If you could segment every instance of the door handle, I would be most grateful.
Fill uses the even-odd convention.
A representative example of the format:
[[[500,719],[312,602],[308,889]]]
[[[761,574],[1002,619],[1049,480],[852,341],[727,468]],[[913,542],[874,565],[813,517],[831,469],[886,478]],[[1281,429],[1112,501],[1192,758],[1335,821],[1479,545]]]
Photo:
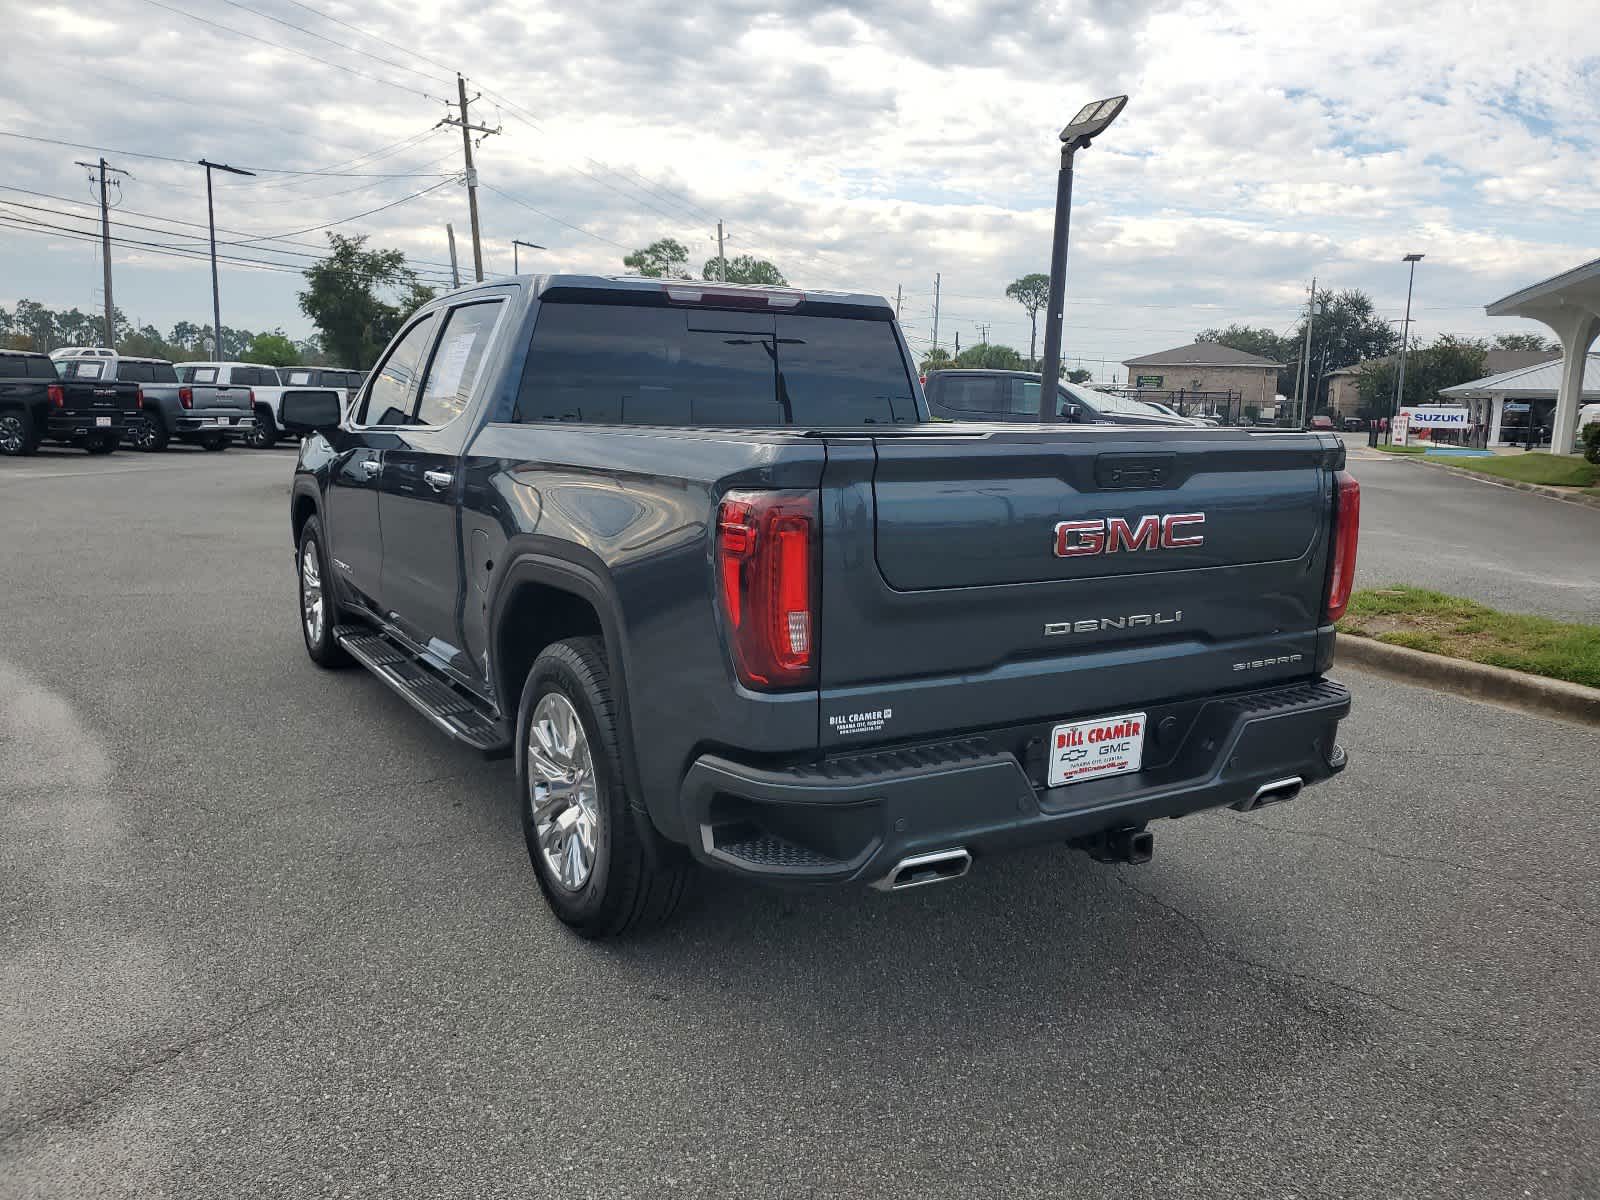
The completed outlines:
[[[377,476],[383,467],[380,460],[368,458],[362,461],[362,468],[364,472],[369,478]]]
[[[426,470],[423,476],[426,483],[436,491],[441,491],[450,485],[453,481],[453,474],[436,470]]]

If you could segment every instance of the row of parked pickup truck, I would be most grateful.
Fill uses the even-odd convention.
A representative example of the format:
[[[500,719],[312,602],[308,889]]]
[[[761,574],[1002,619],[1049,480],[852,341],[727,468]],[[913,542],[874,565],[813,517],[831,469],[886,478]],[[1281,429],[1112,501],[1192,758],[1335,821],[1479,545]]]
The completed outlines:
[[[284,368],[239,362],[195,362],[176,364],[166,360],[122,355],[106,348],[68,347],[46,354],[0,350],[0,454],[30,454],[45,440],[81,447],[92,453],[108,453],[126,444],[148,451],[164,451],[173,440],[219,451],[236,441],[268,449],[282,437],[281,406],[284,393],[294,388],[332,388],[344,401],[363,382],[363,372],[311,367]]]

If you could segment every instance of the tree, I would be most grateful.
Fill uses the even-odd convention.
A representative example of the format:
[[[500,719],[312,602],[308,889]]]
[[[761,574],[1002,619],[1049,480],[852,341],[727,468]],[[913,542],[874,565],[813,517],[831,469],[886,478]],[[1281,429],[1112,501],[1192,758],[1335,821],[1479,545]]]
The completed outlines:
[[[624,257],[623,265],[640,275],[659,278],[691,278],[687,269],[688,251],[677,239],[663,238]]]
[[[1023,306],[1030,319],[1030,338],[1029,365],[1036,365],[1037,314],[1049,301],[1049,276],[1041,273],[1033,273],[1018,278],[1006,287],[1005,295]]]
[[[276,367],[297,365],[300,361],[300,352],[294,342],[279,329],[269,333],[257,333],[246,348],[244,357],[249,361]]]
[[[759,260],[749,255],[740,255],[727,260],[725,281],[730,283],[751,284],[774,286],[788,286],[788,282],[776,266],[767,260]],[[705,262],[702,272],[702,279],[709,281],[722,280],[722,259],[714,256]]]
[[[925,374],[932,371],[949,369],[953,364],[950,354],[942,348],[936,347],[929,350],[919,364],[919,372]]]
[[[1021,371],[1025,366],[1022,357],[1018,351],[1008,346],[998,344],[980,343],[963,350],[953,363],[959,368]]]
[[[1512,351],[1527,351],[1531,352],[1550,351],[1560,352],[1561,346],[1553,341],[1548,341],[1540,335],[1531,333],[1502,333],[1495,336],[1492,349]]]
[[[1076,384],[1084,384],[1090,382],[1092,378],[1092,372],[1086,369],[1074,369],[1066,372],[1066,377],[1069,382]]]
[[[330,254],[304,271],[309,286],[298,295],[299,307],[319,329],[322,343],[340,366],[350,369],[368,369],[411,311],[434,296],[432,289],[422,286],[399,250],[365,250],[366,235],[351,237],[329,232]],[[382,298],[381,292],[397,295],[393,303]]]
[[[1413,406],[1434,400],[1441,389],[1483,377],[1487,343],[1480,339],[1461,339],[1442,334],[1427,348],[1414,350],[1408,354],[1402,406]],[[1371,418],[1390,415],[1399,365],[1398,356],[1381,361],[1370,363],[1356,375],[1361,415]]]
[[[135,357],[170,358],[170,348],[156,327],[146,324],[130,331],[120,339],[117,348],[119,353]]]

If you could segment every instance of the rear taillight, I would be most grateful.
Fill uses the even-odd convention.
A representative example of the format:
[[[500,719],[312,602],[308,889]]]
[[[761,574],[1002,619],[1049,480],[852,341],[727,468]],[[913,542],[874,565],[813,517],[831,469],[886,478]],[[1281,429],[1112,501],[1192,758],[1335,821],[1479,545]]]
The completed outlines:
[[[144,398],[142,390],[142,386],[136,389],[136,408],[142,410],[144,403]]]
[[[247,403],[249,408],[253,409],[255,403],[255,399],[253,389],[250,389],[247,393]]]
[[[1359,534],[1360,488],[1355,478],[1346,471],[1335,473],[1334,521],[1332,542],[1333,559],[1329,577],[1326,616],[1327,621],[1337,621],[1344,615],[1352,592]]]
[[[729,492],[720,505],[717,529],[718,590],[738,677],[744,685],[764,691],[813,686],[815,679],[818,524],[816,495],[810,492]]]
[[[178,396],[180,404],[186,410],[193,408],[193,392],[191,388],[187,387],[180,387],[178,391]]]
[[[65,403],[63,387],[59,384],[49,384],[47,387],[47,397],[50,405],[57,408],[63,408]]]

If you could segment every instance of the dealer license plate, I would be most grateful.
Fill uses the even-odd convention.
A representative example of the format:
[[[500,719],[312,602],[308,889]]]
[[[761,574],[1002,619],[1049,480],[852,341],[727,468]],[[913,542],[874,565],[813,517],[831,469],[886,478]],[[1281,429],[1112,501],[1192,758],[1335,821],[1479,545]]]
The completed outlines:
[[[1147,714],[1139,712],[1098,718],[1056,726],[1052,731],[1048,778],[1049,786],[1054,787],[1140,770]]]
[[[218,426],[225,426],[231,423],[227,417],[219,417],[214,419],[214,424]]]
[[[110,427],[112,423],[112,419],[108,416],[96,417],[96,427]]]

